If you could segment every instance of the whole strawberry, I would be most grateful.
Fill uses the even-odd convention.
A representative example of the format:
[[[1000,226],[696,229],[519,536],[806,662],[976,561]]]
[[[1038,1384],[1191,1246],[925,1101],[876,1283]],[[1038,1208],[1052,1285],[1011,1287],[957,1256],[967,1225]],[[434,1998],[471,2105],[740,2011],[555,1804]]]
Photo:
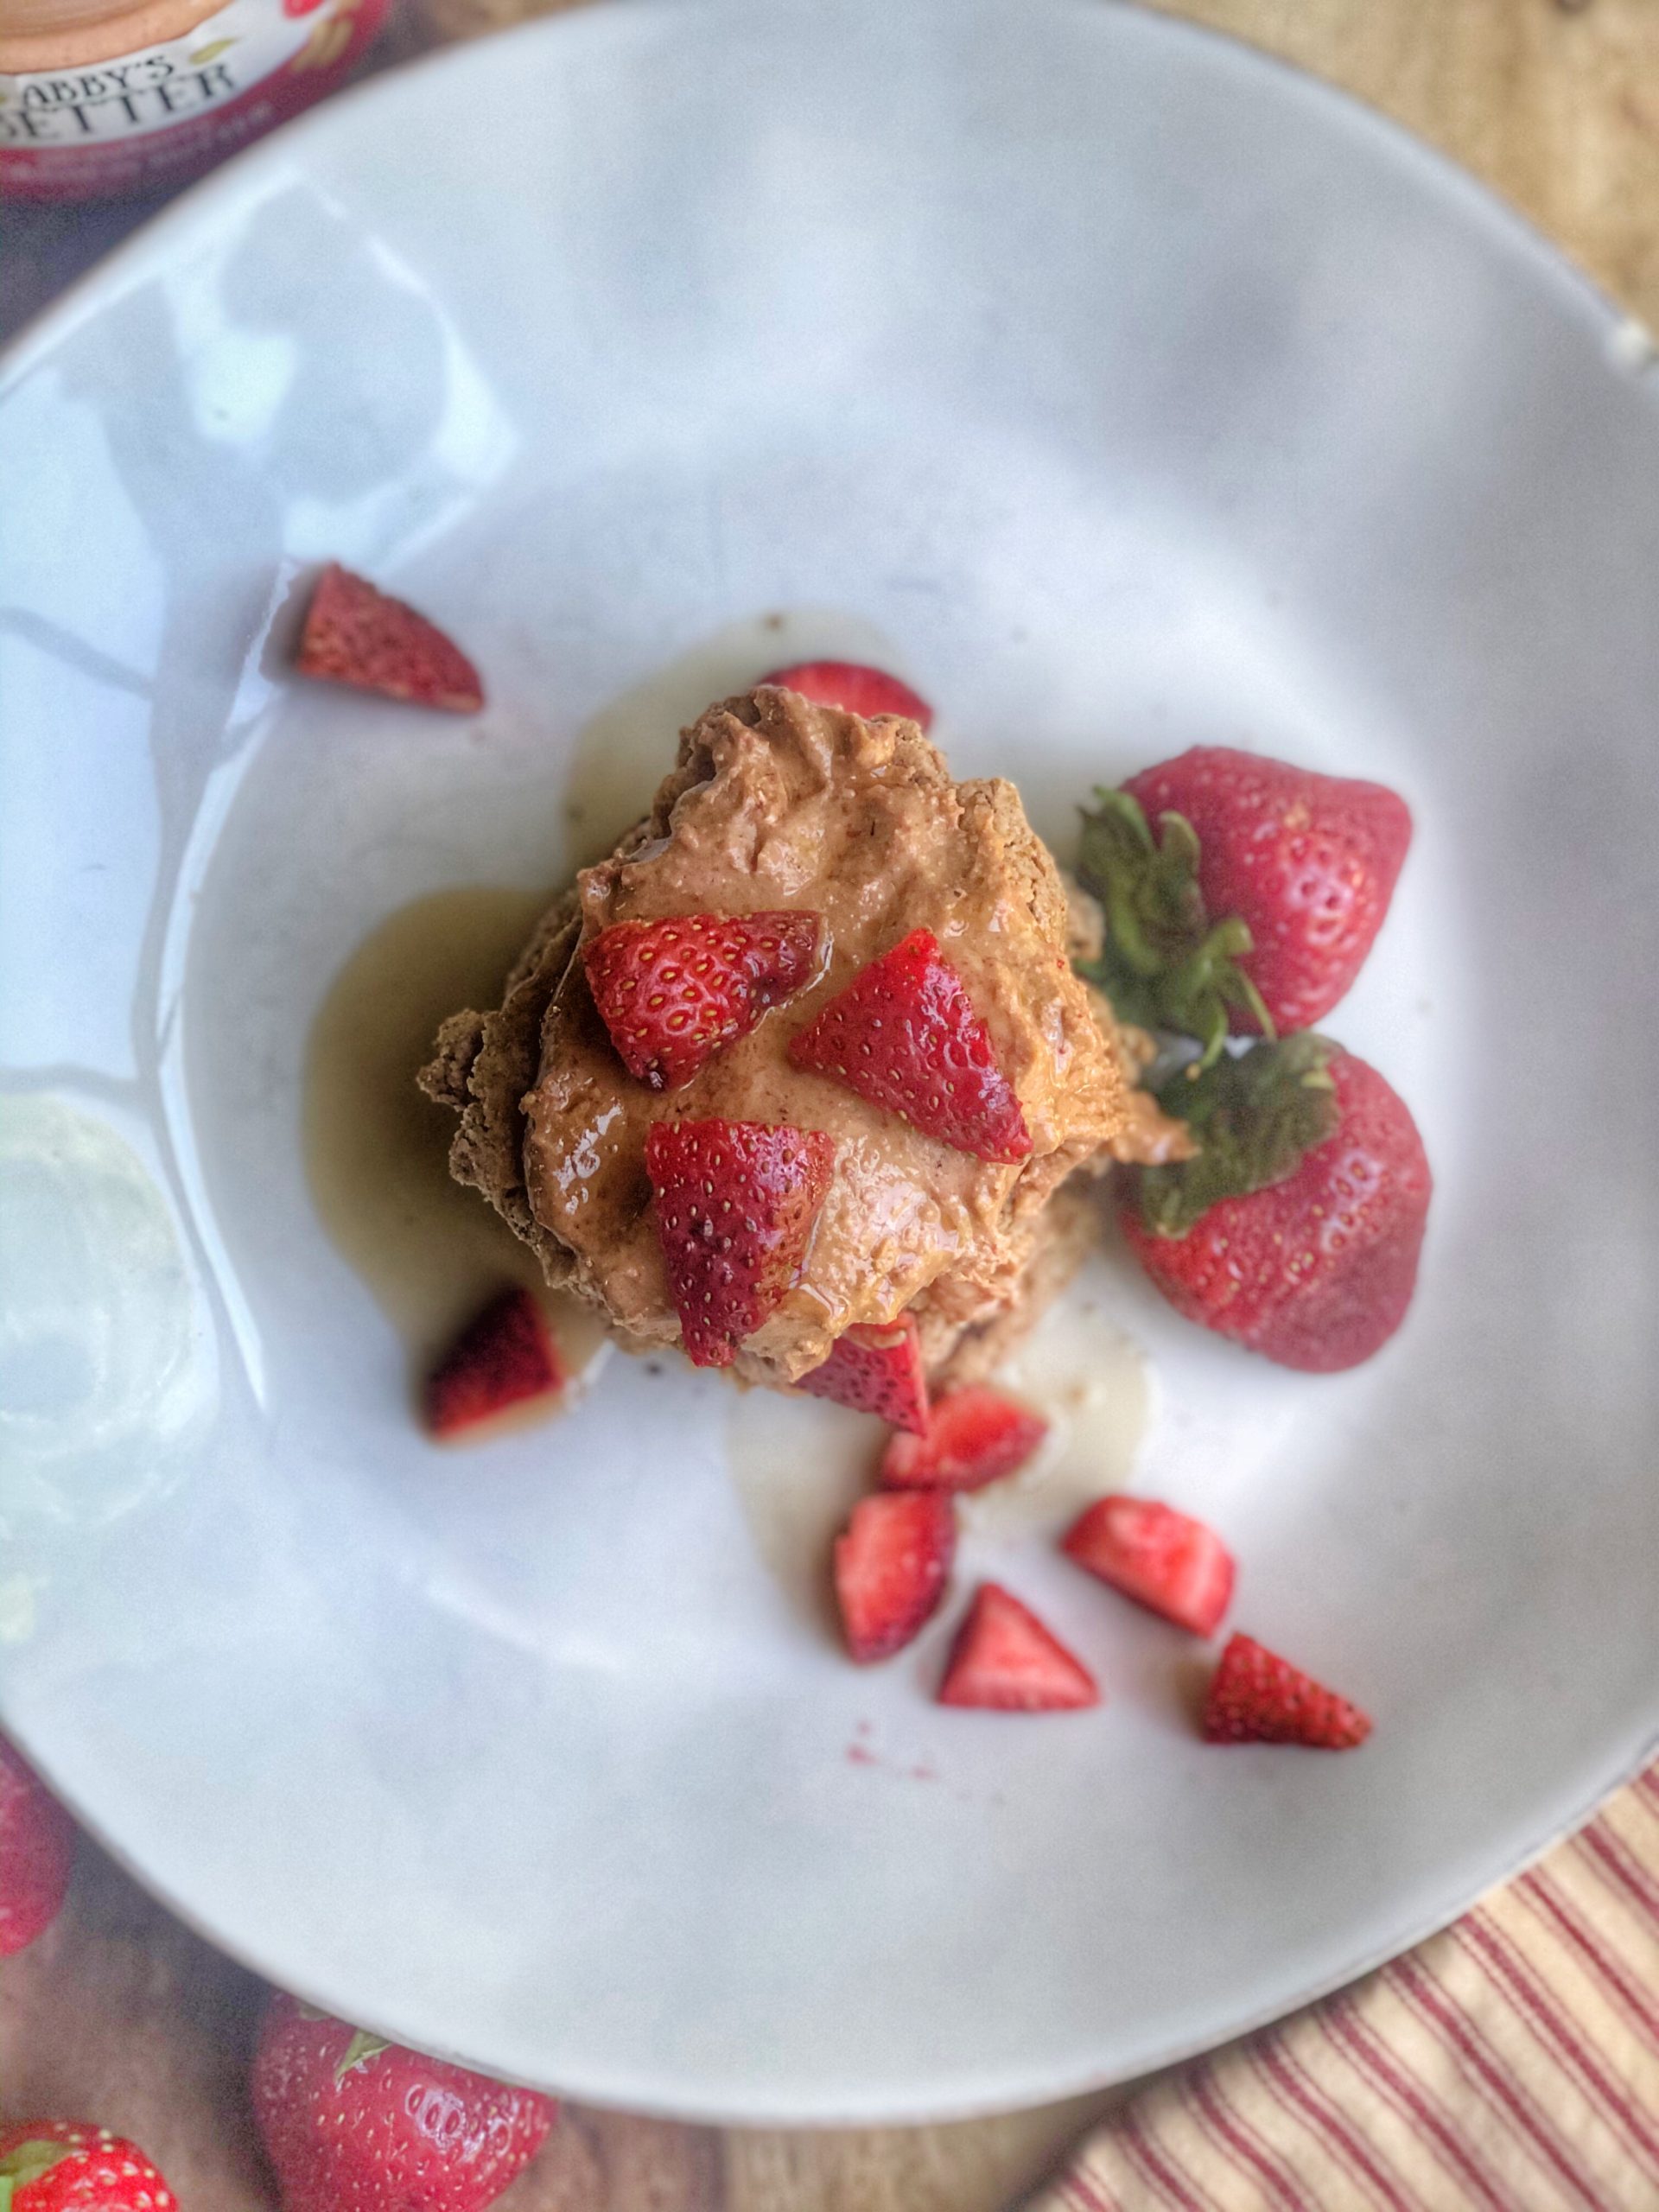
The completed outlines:
[[[176,2200],[160,2172],[137,2146],[101,2127],[59,2120],[31,2120],[0,2128],[0,2205],[8,2212],[176,2212]]]
[[[1413,820],[1403,799],[1379,784],[1324,774],[1228,747],[1197,747],[1129,778],[1122,787],[1151,821],[1175,813],[1189,825],[1198,842],[1197,881],[1208,916],[1242,921],[1251,942],[1236,962],[1279,1032],[1292,1033],[1314,1026],[1351,988],[1383,922],[1410,842]],[[1232,1006],[1234,1032],[1262,1027],[1243,1004]]]
[[[10,1745],[0,1738],[0,1959],[21,1951],[43,1932],[58,1914],[67,1887],[74,1851],[75,1829],[68,1815]]]
[[[554,2101],[382,2041],[278,1993],[272,1997],[262,2025],[250,2083],[255,2116],[280,2186],[283,2212],[483,2212],[533,2157],[557,2117]]]
[[[1158,1289],[1184,1315],[1281,1364],[1312,1373],[1346,1370],[1371,1357],[1402,1325],[1414,1290],[1433,1181],[1420,1135],[1406,1105],[1370,1065],[1316,1037],[1300,1036],[1222,1059],[1189,1084],[1179,1074],[1159,1091],[1161,1104],[1185,1104],[1203,1148],[1190,1163],[1138,1171],[1128,1185],[1122,1214],[1128,1238]]]

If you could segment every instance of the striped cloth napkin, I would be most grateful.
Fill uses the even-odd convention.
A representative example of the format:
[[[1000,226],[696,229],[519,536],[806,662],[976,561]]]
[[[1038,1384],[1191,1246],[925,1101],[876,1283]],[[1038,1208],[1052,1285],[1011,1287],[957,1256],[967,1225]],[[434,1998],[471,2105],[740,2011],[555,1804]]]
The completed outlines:
[[[1587,1828],[1440,1936],[1343,1993],[1145,2091],[1112,2116],[1030,2212],[1652,2212],[1659,2204],[1659,1766],[1619,1793]]]

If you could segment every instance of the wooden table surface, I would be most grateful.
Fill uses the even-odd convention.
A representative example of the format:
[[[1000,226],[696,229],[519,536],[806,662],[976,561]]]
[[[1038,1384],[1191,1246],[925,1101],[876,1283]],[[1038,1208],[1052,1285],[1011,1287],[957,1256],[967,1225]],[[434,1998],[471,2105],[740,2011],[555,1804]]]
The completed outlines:
[[[1659,0],[1161,0],[1165,8],[1266,47],[1358,94],[1446,150],[1520,207],[1634,315],[1659,329]],[[263,1990],[155,1907],[100,1854],[86,1847],[67,1915],[35,1949],[0,1967],[0,2118],[71,2113],[131,2133],[158,2159],[189,2212],[270,2212],[271,2199],[244,2107],[243,2072]],[[841,2133],[712,2131],[577,2109],[502,2202],[504,2212],[992,2212],[1030,2187],[1110,2097],[1102,2096],[998,2119],[930,2128]],[[468,36],[542,10],[526,0],[417,0],[426,35]]]

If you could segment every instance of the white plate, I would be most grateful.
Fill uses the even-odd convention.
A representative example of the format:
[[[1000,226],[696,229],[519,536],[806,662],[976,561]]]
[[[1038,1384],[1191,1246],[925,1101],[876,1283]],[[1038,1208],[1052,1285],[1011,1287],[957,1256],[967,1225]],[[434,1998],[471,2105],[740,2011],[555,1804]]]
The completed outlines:
[[[1653,993],[1659,430],[1639,352],[1580,279],[1466,181],[1356,108],[1233,46],[1111,6],[716,0],[594,11],[442,56],[288,130],[149,228],[26,340],[5,382],[0,891],[7,1053],[0,1683],[6,1720],[100,1834],[165,1897],[275,1980],[404,2039],[599,2100],[723,2119],[900,2119],[1014,2104],[1130,2073],[1279,2012],[1429,1930],[1580,1815],[1645,1752],[1659,1720]],[[1440,1185],[1419,1305],[1398,1344],[1350,1379],[1299,1380],[1183,1328],[1109,1262],[1096,1295],[1147,1354],[1159,1409],[1136,1480],[1213,1517],[1242,1554],[1240,1620],[1368,1705],[1376,1738],[1347,1758],[1205,1749],[1181,1709],[1183,1644],[1026,1540],[976,1535],[963,1578],[994,1564],[1098,1663],[1113,1696],[1099,1714],[1023,1724],[932,1707],[939,1637],[883,1671],[848,1667],[765,1564],[741,1512],[732,1459],[845,1448],[845,1429],[754,1430],[711,1379],[614,1363],[566,1422],[466,1457],[434,1452],[409,1420],[403,1342],[318,1222],[300,1143],[307,1033],[339,963],[383,917],[442,886],[548,880],[577,736],[606,702],[668,666],[655,729],[774,657],[874,648],[932,694],[957,768],[1012,772],[1057,839],[1089,784],[1202,737],[1396,782],[1421,823],[1395,915],[1333,1032],[1382,1064],[1420,1113]],[[493,703],[472,726],[283,681],[280,641],[292,578],[333,554],[438,612],[486,664]]]

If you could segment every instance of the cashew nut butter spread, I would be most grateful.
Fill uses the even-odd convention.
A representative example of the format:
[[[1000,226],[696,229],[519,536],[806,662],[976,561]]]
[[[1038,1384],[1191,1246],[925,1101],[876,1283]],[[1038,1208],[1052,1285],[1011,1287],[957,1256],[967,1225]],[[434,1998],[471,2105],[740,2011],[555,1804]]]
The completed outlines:
[[[1135,1064],[1103,1004],[1071,972],[1065,888],[1008,781],[954,781],[938,750],[909,720],[860,717],[764,687],[712,707],[687,731],[649,816],[543,917],[492,1013],[461,1012],[445,1024],[423,1086],[460,1113],[451,1172],[481,1192],[539,1255],[550,1282],[593,1300],[634,1350],[676,1343],[680,1329],[666,1285],[642,1153],[648,1125],[664,1116],[784,1122],[830,1133],[837,1145],[834,1177],[796,1282],[738,1354],[735,1373],[747,1382],[785,1386],[823,1362],[843,1329],[914,1313],[931,1375],[958,1382],[985,1370],[1062,1284],[1084,1249],[1093,1211],[1087,1180],[1116,1157],[1145,1157],[1173,1134],[1131,1085]],[[1018,1163],[988,1162],[925,1135],[827,1077],[791,1065],[787,1040],[865,965],[917,927],[930,930],[963,982],[1022,1109],[1033,1148]],[[592,1001],[577,948],[616,921],[784,908],[817,912],[825,925],[823,972],[676,1091],[658,1095],[627,1075]]]

